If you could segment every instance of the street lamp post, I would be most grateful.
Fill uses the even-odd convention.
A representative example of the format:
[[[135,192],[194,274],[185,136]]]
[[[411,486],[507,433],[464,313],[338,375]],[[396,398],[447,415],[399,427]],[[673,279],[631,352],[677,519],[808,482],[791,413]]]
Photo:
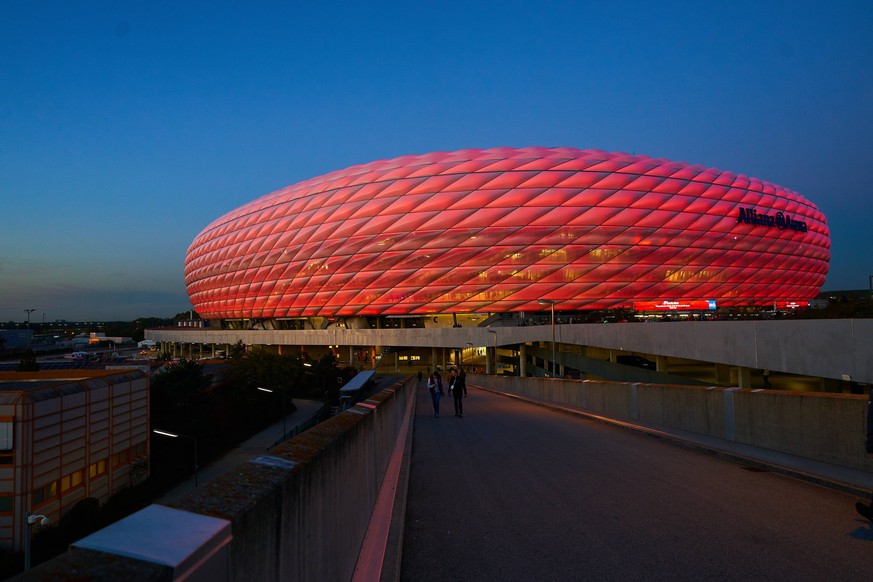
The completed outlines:
[[[26,525],[24,541],[24,573],[29,572],[31,560],[31,528],[38,523],[39,525],[44,526],[49,524],[49,518],[43,515],[27,512],[25,515],[25,525]]]
[[[31,345],[30,326],[29,328],[30,322],[30,316],[32,312],[36,311],[36,309],[25,309],[24,310],[27,314],[27,347],[29,348]]]
[[[282,402],[282,410],[283,432],[282,440],[284,441],[287,436],[286,419],[286,403],[285,392],[284,390],[280,390]],[[274,393],[274,390],[268,388],[262,387],[257,387],[257,390],[269,393]]]
[[[492,329],[489,326],[486,331],[491,334],[493,334],[494,341],[493,344],[493,355],[494,365],[492,373],[496,375],[497,373],[497,365],[498,361],[497,352],[497,331]],[[486,347],[486,367],[488,362],[487,351]]]
[[[556,367],[555,354],[556,350],[555,327],[555,300],[541,299],[537,302],[542,305],[550,305],[551,309],[552,346],[552,378],[556,378]]]
[[[168,431],[153,429],[153,432],[157,434],[173,438],[185,438],[193,440],[194,452],[194,483],[195,487],[198,487],[198,471],[197,446],[197,441],[196,437],[191,436],[178,433],[173,433]]]

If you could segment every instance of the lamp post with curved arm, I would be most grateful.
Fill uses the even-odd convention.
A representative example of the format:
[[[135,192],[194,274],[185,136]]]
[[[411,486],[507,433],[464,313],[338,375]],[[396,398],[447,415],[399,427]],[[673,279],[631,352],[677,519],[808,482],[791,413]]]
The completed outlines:
[[[552,339],[552,372],[551,377],[556,378],[556,367],[555,354],[556,350],[555,327],[555,300],[541,299],[537,302],[542,305],[551,305],[551,317]]]
[[[49,524],[49,518],[40,514],[33,514],[28,511],[25,515],[25,525],[26,525],[24,541],[24,572],[29,572],[31,559],[31,528],[35,525],[45,526]]]
[[[197,441],[196,437],[191,436],[178,433],[175,433],[163,430],[153,429],[153,432],[160,435],[175,438],[186,438],[193,441],[194,461],[194,486],[198,487],[198,470],[197,447]]]
[[[282,407],[283,434],[282,438],[283,442],[287,437],[286,418],[286,405],[285,390],[283,389],[278,391],[281,393]],[[272,389],[267,388],[258,386],[257,390],[269,393],[273,393],[276,392]]]

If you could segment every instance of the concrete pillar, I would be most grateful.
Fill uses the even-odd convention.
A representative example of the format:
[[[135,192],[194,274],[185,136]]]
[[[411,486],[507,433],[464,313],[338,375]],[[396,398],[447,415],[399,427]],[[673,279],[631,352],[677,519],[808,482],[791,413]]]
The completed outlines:
[[[395,372],[399,372],[400,367],[399,364],[399,352],[395,350],[394,354],[395,354],[394,360],[395,358]]]
[[[437,361],[437,349],[438,348],[434,347],[432,348],[431,363],[430,368],[432,372],[436,369]]]
[[[719,385],[727,385],[731,383],[730,367],[725,364],[715,364],[715,383]]]
[[[494,374],[494,370],[492,362],[494,355],[494,348],[486,347],[485,350],[486,369],[485,372],[487,374]]]
[[[349,362],[349,366],[352,367],[355,365],[354,358],[354,347],[350,345],[351,346],[348,346],[349,351],[348,354]]]
[[[737,367],[737,373],[738,387],[742,389],[747,388],[752,388],[751,379],[751,369],[746,367]]]
[[[527,377],[526,354],[526,344],[521,344],[519,347],[519,371],[520,377]]]
[[[667,373],[667,357],[665,356],[658,355],[655,357],[656,365],[656,371]]]
[[[610,349],[609,352],[609,361],[612,363],[617,363],[617,357],[618,353],[616,350]]]

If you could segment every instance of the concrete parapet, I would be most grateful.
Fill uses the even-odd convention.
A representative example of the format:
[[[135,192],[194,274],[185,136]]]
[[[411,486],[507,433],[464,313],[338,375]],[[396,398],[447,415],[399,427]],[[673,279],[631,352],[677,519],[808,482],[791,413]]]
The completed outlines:
[[[487,376],[475,376],[468,383],[537,400],[576,407],[595,414],[711,436],[855,469],[873,472],[873,461],[867,457],[864,450],[866,397],[861,395],[753,390],[731,388],[683,386],[579,380]]]
[[[666,386],[639,384],[637,388],[638,394],[638,420],[667,427],[723,438],[725,437],[724,389],[707,387]]]
[[[848,467],[869,471],[873,470],[873,463],[866,456],[864,449],[866,397],[857,395],[820,393],[798,393],[794,392],[737,390],[734,394],[734,412],[736,436],[737,441]]]
[[[167,505],[180,510],[231,521],[230,564],[227,580],[351,580],[376,500],[409,403],[414,397],[415,382],[410,380],[394,386],[307,431],[236,469],[211,481],[191,494]],[[106,556],[96,552],[76,555],[77,562],[90,561],[94,563],[77,565],[80,572],[99,571]],[[57,572],[57,562],[68,562],[70,557],[62,557],[31,570],[32,579],[53,579],[50,573]],[[160,579],[160,570],[147,568],[149,579]],[[39,578],[42,570],[48,577]]]

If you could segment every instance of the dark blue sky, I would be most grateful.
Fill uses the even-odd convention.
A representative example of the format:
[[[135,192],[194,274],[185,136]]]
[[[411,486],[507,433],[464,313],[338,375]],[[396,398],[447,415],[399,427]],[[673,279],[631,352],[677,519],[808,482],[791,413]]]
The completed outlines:
[[[129,319],[141,316],[169,316],[189,308],[182,275],[188,244],[210,221],[251,199],[297,181],[355,164],[406,154],[477,147],[542,145],[606,149],[702,164],[752,176],[790,188],[816,203],[829,218],[833,256],[825,290],[867,288],[873,259],[873,2],[850,2],[472,2],[291,3],[6,1],[0,26],[0,321],[23,321],[26,307],[35,309],[32,320]]]

